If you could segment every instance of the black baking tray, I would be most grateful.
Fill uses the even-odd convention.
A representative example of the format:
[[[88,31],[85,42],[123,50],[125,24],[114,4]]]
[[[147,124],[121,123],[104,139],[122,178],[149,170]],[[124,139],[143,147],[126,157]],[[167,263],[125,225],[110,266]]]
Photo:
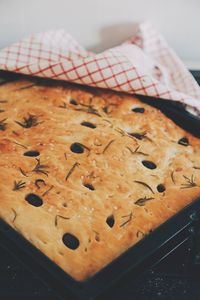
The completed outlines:
[[[81,282],[76,281],[66,273],[22,236],[0,218],[0,232],[6,239],[6,246],[34,272],[39,275],[42,279],[64,299],[79,299],[83,300],[90,299],[106,299],[106,293],[111,291],[114,286],[124,282],[129,276],[137,278],[146,269],[156,264],[162,260],[180,245],[190,238],[196,229],[200,227],[200,197],[165,222],[143,239],[105,267],[91,278]],[[160,109],[169,117],[174,120],[177,124],[198,137],[200,137],[200,120],[184,110],[182,107],[169,100],[156,99],[152,97],[136,95],[143,101]],[[13,80],[21,76],[15,74],[4,72],[0,72],[0,76],[8,80]],[[48,82],[54,84],[55,81],[48,80]],[[40,82],[46,82],[42,78]]]

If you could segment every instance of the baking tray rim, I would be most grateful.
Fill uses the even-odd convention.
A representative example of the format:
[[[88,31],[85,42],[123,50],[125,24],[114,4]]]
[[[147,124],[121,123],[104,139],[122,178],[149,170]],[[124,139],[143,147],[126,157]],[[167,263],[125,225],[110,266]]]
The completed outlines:
[[[175,220],[181,215],[184,215],[188,217],[186,222],[175,232],[170,234],[169,239],[173,238],[173,236],[177,236],[177,234],[192,224],[192,222],[188,214],[190,212],[191,215],[190,207],[193,211],[193,207],[195,203],[199,203],[198,208],[200,208],[200,198],[197,198],[191,203],[183,208],[178,212],[160,225],[144,238],[128,249],[104,267],[99,271],[92,276],[82,281],[77,281],[64,271],[49,258],[15,230],[6,223],[6,226],[11,228],[18,239],[20,235],[20,239],[24,239],[25,242],[29,244],[29,246],[37,251],[40,255],[44,256],[45,260],[48,260],[50,264],[54,269],[57,268],[57,272],[60,272],[62,278],[64,275],[64,281],[66,280],[71,286],[69,287],[78,297],[81,293],[82,295],[97,294],[97,286],[99,286],[94,283],[100,279],[100,286],[102,290],[103,284],[101,283],[105,281],[105,276],[106,272],[110,272],[109,268],[115,268],[116,264],[121,263],[123,259],[128,255],[134,250],[141,247],[143,248],[146,246],[142,244],[148,243],[148,240],[151,239],[151,245],[152,243],[152,238],[157,235],[160,230],[162,231],[166,226]],[[164,104],[164,114],[165,110],[172,114],[185,115],[186,118],[191,120],[197,124],[197,121],[200,125],[200,119],[197,118],[181,109],[180,107],[175,104],[171,107],[166,107],[167,101],[172,103],[172,100],[158,99],[161,101],[156,101],[156,107],[162,111],[162,105],[161,100]],[[135,94],[139,99],[153,106],[151,102],[148,102],[156,98],[152,97]],[[0,226],[0,230],[8,234],[11,230],[5,231],[5,223],[1,218]],[[3,71],[3,73],[8,74],[12,74],[12,76],[20,77],[20,76],[31,79],[33,78],[26,75],[17,74]],[[116,278],[112,278],[111,282],[107,282],[108,278],[106,281],[106,287],[114,281],[119,280],[119,276],[122,277],[124,272],[123,272]],[[167,243],[167,239],[162,242],[160,241],[157,246],[153,251],[154,252],[165,244]],[[0,72],[0,78],[4,77],[1,70]],[[149,257],[143,257],[140,259],[143,261]],[[200,128],[197,135],[200,136]],[[77,292],[77,286],[80,289]],[[18,243],[16,238],[13,239]],[[133,264],[130,269],[134,268]],[[50,83],[51,79],[47,79]],[[57,85],[60,81],[56,81]],[[189,212],[185,214],[186,210]],[[198,209],[196,208],[194,212]],[[40,264],[42,262],[37,262]],[[85,87],[81,85],[81,87]],[[127,273],[126,269],[125,273]],[[77,84],[74,85],[77,86]]]

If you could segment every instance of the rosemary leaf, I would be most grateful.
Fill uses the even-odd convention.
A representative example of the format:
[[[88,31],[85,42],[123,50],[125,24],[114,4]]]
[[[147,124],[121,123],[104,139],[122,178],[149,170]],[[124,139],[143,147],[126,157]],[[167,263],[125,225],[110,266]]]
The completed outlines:
[[[115,140],[111,140],[105,147],[102,153],[104,154],[109,147]]]
[[[20,167],[19,166],[19,170],[23,176],[28,177],[25,171]]]
[[[129,138],[130,137],[133,137],[139,140],[141,140],[145,139],[152,142],[152,141],[148,136],[147,138],[147,133],[145,132],[137,133],[139,132],[135,132],[131,133],[128,133]]]
[[[172,171],[170,176],[171,176],[172,181],[175,185],[174,172],[174,171]]]
[[[132,211],[130,214],[120,217],[122,218],[126,218],[128,219],[119,226],[122,227],[129,223],[131,221],[133,216]]]
[[[61,219],[69,220],[70,218],[69,217],[65,217],[60,215],[56,215],[55,220],[55,226],[59,225],[58,224],[58,218],[63,218]]]
[[[55,186],[51,185],[51,187],[45,191],[42,195],[43,196],[47,195],[53,188]]]
[[[28,147],[24,145],[14,141],[12,141],[13,143],[17,145],[23,147],[21,148],[27,149]]]
[[[155,199],[152,197],[147,198],[146,196],[143,198],[141,198],[137,200],[134,204],[138,205],[139,206],[144,206],[146,202]]]
[[[77,161],[75,164],[74,162],[74,164],[69,171],[66,176],[65,180],[67,181],[73,172],[76,167],[80,165]]]
[[[40,188],[40,183],[44,185],[46,185],[45,181],[42,179],[36,179],[35,181],[35,185],[39,190]]]
[[[14,90],[14,91],[18,91],[22,90],[29,89],[32,87],[36,85],[36,83],[32,83],[30,84],[25,86]]]
[[[141,181],[136,181],[138,180],[134,181],[135,182],[144,186],[147,188],[154,194],[154,192],[150,186],[146,183]]]

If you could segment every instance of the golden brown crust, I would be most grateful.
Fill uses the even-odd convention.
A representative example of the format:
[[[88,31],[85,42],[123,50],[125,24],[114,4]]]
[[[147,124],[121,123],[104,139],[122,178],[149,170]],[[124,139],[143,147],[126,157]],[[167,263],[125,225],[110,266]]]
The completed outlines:
[[[0,86],[0,196],[1,200],[0,216],[75,279],[83,280],[91,276],[187,204],[200,195],[200,140],[191,135],[178,127],[158,110],[141,102],[135,97],[112,92],[92,92],[73,87],[33,85],[31,81],[20,80]],[[78,239],[68,241],[74,250],[68,248],[63,242],[64,233],[69,233]],[[35,157],[25,156],[24,152],[36,150]],[[30,193],[38,195],[40,200],[27,198]],[[144,112],[135,112],[131,109],[144,107]],[[182,139],[182,144],[177,142],[183,137],[188,139]],[[35,207],[29,203],[34,200]],[[84,153],[73,153],[76,151]],[[77,143],[71,148],[73,143]]]

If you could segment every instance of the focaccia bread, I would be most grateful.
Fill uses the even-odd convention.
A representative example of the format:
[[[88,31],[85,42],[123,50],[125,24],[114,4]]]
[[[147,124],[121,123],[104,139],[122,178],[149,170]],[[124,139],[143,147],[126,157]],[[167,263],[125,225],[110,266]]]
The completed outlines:
[[[15,229],[76,280],[83,280],[90,277],[158,226],[200,195],[200,140],[178,127],[158,110],[140,101],[136,97],[114,92],[87,90],[71,85],[54,84],[53,86],[21,79],[14,82],[4,83],[0,87],[0,216]]]

